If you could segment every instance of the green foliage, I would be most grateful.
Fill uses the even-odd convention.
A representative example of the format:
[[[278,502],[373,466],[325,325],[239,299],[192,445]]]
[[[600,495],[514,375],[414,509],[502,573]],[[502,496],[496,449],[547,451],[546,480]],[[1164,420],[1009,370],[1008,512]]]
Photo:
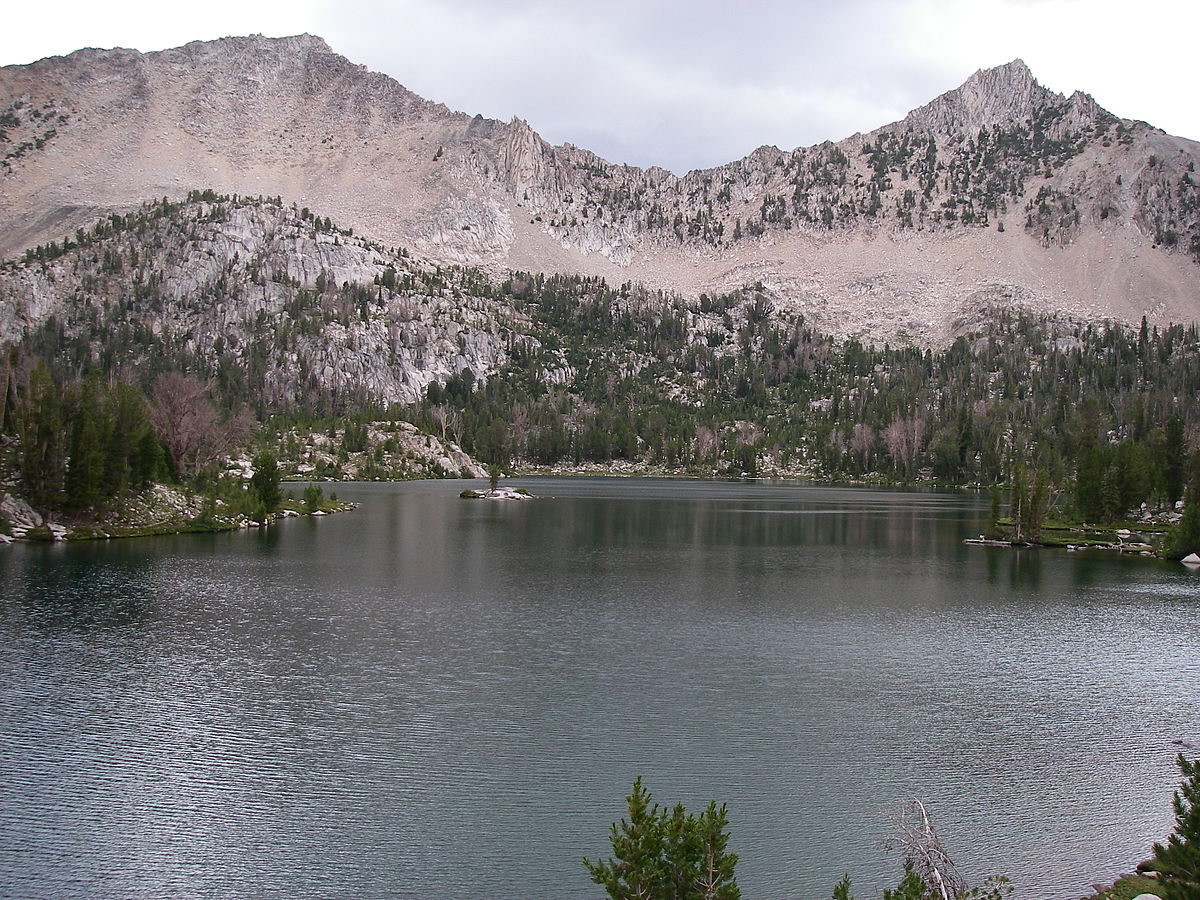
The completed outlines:
[[[1170,535],[1169,544],[1169,555],[1175,558],[1182,558],[1192,553],[1200,553],[1200,452],[1191,456],[1189,485],[1185,497],[1185,507],[1183,516]]]
[[[1200,900],[1200,760],[1189,761],[1180,753],[1177,763],[1184,780],[1173,798],[1176,827],[1165,844],[1154,844],[1153,857],[1141,867],[1145,871],[1156,873],[1161,889],[1157,891],[1164,900]]]
[[[1112,886],[1098,891],[1094,896],[1094,900],[1131,900],[1144,893],[1156,893],[1159,888],[1157,879],[1144,875],[1135,874],[1123,876],[1117,879]]]
[[[323,489],[318,485],[314,483],[310,483],[305,486],[303,494],[303,502],[307,512],[311,513],[321,508],[324,501]]]
[[[1182,457],[1186,434],[1200,423],[1200,335],[1195,327],[1095,326],[992,309],[989,321],[942,350],[867,345],[822,335],[796,314],[775,307],[762,284],[694,299],[591,277],[515,273],[498,284],[475,268],[418,266],[402,253],[373,246],[381,265],[369,283],[336,285],[322,273],[315,286],[299,284],[266,258],[230,268],[212,284],[214,297],[239,301],[249,279],[276,284],[286,315],[256,315],[248,335],[220,335],[203,354],[185,334],[145,326],[169,301],[160,247],[171,240],[196,240],[203,226],[248,205],[277,205],[279,200],[229,197],[204,190],[181,204],[162,201],[107,220],[29,258],[31,267],[69,251],[100,295],[126,299],[51,320],[22,339],[21,352],[49,360],[49,377],[69,389],[81,372],[98,371],[110,379],[132,361],[146,391],[166,372],[188,372],[220,410],[209,417],[222,426],[244,402],[267,416],[322,422],[339,440],[325,474],[335,474],[348,453],[372,452],[367,425],[374,398],[365,384],[333,388],[318,376],[304,347],[320,346],[333,323],[344,340],[427,297],[451,297],[476,310],[514,308],[516,316],[494,320],[506,357],[499,370],[480,376],[468,368],[427,386],[418,404],[388,411],[458,444],[483,462],[546,465],[629,462],[695,473],[802,474],[820,478],[1005,485],[1026,464],[1025,500],[1063,501],[1059,514],[1106,522],[1143,502],[1169,502],[1183,492]],[[800,198],[772,195],[754,226],[823,219],[826,198],[815,187],[860,191],[849,210],[832,205],[833,225],[858,216],[886,214],[889,180],[907,184],[899,202],[917,224],[926,192],[944,181],[955,197],[954,216],[981,224],[1028,175],[1055,168],[1077,151],[1061,113],[1048,108],[1020,134],[990,128],[951,148],[907,135],[883,135],[862,148],[872,176],[856,186],[845,154],[832,145],[779,158],[779,166],[801,191]],[[204,467],[178,448],[178,429],[160,429],[180,473]],[[295,210],[296,228],[336,230],[310,211]],[[638,213],[673,228],[675,213],[648,202]],[[691,217],[677,227],[697,237],[717,224]],[[78,465],[82,503],[90,493],[90,466]],[[104,492],[124,478],[106,459]],[[1052,216],[1065,216],[1059,197],[1042,197]],[[14,407],[0,398],[0,419],[15,420]],[[273,378],[281,366],[299,366],[295,378]],[[586,203],[591,217],[619,201]],[[386,476],[399,470],[381,465],[359,471]],[[870,211],[874,194],[885,197],[883,210]],[[88,429],[78,426],[78,441],[88,446]],[[65,460],[73,433],[56,454]],[[133,465],[130,450],[111,451]]]
[[[1000,489],[994,485],[989,488],[989,511],[987,536],[994,539],[998,533],[998,525],[1000,517]]]
[[[364,422],[346,421],[342,441],[342,448],[346,453],[362,452],[368,449],[369,438],[368,427]]]
[[[883,890],[883,900],[932,900],[935,896],[933,889],[916,873],[912,861],[905,861],[904,873],[896,888]]]
[[[1184,490],[1186,469],[1186,440],[1183,420],[1177,415],[1172,415],[1167,421],[1165,431],[1163,453],[1163,485],[1166,498],[1170,503],[1181,499]]]
[[[81,387],[70,431],[70,463],[66,473],[65,486],[67,508],[78,510],[97,506],[105,493],[105,423],[102,418],[98,395],[100,387],[96,378],[88,378]]]
[[[741,894],[733,874],[738,856],[728,851],[728,820],[725,806],[712,803],[699,815],[689,814],[681,803],[669,810],[655,803],[638,777],[627,800],[628,818],[612,825],[610,837],[613,857],[605,861],[583,860],[593,882],[603,886],[612,900],[737,900]]]
[[[23,400],[17,412],[20,441],[20,468],[22,489],[25,497],[32,504],[43,509],[56,508],[61,502],[66,465],[64,418],[59,388],[51,379],[45,365],[39,364],[30,375]]]
[[[253,471],[249,483],[250,494],[257,509],[263,514],[259,520],[278,511],[282,496],[280,488],[281,477],[275,456],[269,452],[263,451],[256,455],[252,461]]]
[[[94,373],[81,383],[62,385],[52,378],[44,363],[37,364],[23,384],[14,385],[8,406],[18,434],[20,449],[18,460],[23,495],[42,509],[92,514],[126,491],[144,488],[165,473],[164,451],[150,423],[146,401],[137,389],[125,383],[106,384]]]

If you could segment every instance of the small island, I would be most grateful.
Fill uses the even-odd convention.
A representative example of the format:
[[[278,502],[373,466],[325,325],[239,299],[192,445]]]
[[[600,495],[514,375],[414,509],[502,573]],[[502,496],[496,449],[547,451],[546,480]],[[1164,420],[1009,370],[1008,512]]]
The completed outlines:
[[[494,463],[488,466],[489,486],[487,490],[464,489],[459,496],[463,499],[508,500],[528,500],[535,499],[534,495],[521,488],[511,489],[499,487],[499,480],[501,476],[501,470],[498,464]]]
[[[493,488],[486,490],[477,490],[467,489],[460,492],[460,497],[464,499],[509,500],[529,500],[536,499],[534,495],[523,489]]]

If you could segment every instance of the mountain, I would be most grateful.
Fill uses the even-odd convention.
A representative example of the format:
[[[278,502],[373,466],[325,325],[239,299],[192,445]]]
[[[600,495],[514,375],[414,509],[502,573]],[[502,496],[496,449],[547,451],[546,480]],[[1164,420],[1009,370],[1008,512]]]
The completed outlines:
[[[1065,97],[1041,87],[1020,60],[972,75],[962,86],[874,132],[788,152],[767,146],[722,167],[685,174],[615,165],[570,144],[553,148],[520,119],[505,123],[451,111],[333,53],[319,37],[230,38],[154,53],[91,49],[0,71],[0,258],[12,256],[155,198],[183,199],[193,189],[271,197],[328,218],[384,247],[404,246],[426,263],[478,265],[500,277],[506,270],[577,273],[671,290],[693,298],[759,283],[771,303],[835,334],[924,343],[945,342],[972,309],[997,305],[1124,321],[1189,322],[1200,318],[1200,200],[1195,183],[1200,144],[1110,115],[1083,93]]]
[[[504,365],[518,334],[528,350],[540,349],[525,317],[489,296],[489,287],[464,270],[442,271],[344,230],[329,221],[264,198],[223,197],[196,191],[184,202],[155,201],[125,215],[112,215],[63,243],[37,249],[23,260],[0,266],[0,346],[22,344],[44,358],[56,358],[79,370],[96,367],[125,379],[150,383],[157,371],[182,370],[204,373],[231,405],[251,398],[262,409],[286,411],[297,407],[346,410],[370,403],[410,403],[422,396],[428,384],[467,372],[482,379]],[[560,355],[547,354],[545,369],[565,368]]]

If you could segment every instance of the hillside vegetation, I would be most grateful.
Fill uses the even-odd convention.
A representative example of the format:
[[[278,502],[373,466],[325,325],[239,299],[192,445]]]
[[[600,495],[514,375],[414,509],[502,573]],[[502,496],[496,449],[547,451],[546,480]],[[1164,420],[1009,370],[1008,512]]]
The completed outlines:
[[[49,390],[34,375],[36,365],[77,410],[85,408],[88,377],[128,384],[150,398],[171,373],[184,373],[206,387],[220,416],[231,422],[243,408],[267,429],[262,435],[285,464],[299,467],[317,433],[330,451],[317,475],[336,476],[355,453],[363,455],[352,471],[388,477],[400,421],[484,461],[512,468],[613,465],[702,474],[791,475],[833,479],[988,485],[1040,479],[1047,504],[1095,521],[1118,517],[1144,502],[1167,505],[1181,498],[1187,479],[1187,455],[1199,423],[1200,339],[1196,327],[1085,323],[1021,308],[1020,303],[978,305],[956,328],[961,334],[945,348],[877,347],[823,334],[794,311],[778,307],[760,283],[694,299],[633,283],[610,284],[601,278],[514,273],[500,280],[474,268],[421,263],[403,249],[381,247],[313,213],[270,199],[220,196],[205,190],[178,204],[161,200],[29,252],[0,270],[1,332],[9,341],[8,394],[14,411]],[[170,454],[175,473],[201,470],[215,458],[189,466]],[[5,432],[27,438],[12,414]],[[457,475],[464,465],[446,463],[441,473]]]

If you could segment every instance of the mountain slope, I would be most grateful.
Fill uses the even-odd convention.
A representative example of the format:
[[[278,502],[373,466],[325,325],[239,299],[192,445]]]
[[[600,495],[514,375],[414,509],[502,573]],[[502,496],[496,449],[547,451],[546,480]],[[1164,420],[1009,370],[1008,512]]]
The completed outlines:
[[[601,275],[614,282],[633,280],[694,296],[761,281],[773,302],[834,333],[925,342],[945,340],[967,306],[1018,299],[1050,311],[1135,322],[1193,321],[1200,316],[1195,257],[1200,256],[1200,205],[1195,184],[1200,145],[1113,117],[1081,93],[1065,98],[1041,87],[1021,61],[974,74],[964,85],[876,132],[788,152],[767,147],[731,164],[678,177],[663,170],[615,166],[578,147],[551,147],[520,119],[506,124],[450,111],[336,55],[317,37],[232,38],[153,53],[90,50],[0,71],[0,256],[8,256],[154,197],[182,198],[192,188],[276,196],[343,223],[383,244],[408,246],[421,258],[504,269]]]
[[[250,400],[261,409],[342,411],[368,404],[409,403],[421,397],[428,383],[465,375],[484,378],[505,364],[515,342],[527,352],[540,348],[523,315],[489,297],[490,290],[468,272],[441,270],[341,230],[329,221],[270,199],[225,197],[198,191],[185,203],[155,202],[79,231],[69,243],[46,245],[0,268],[0,346],[12,344],[79,369],[98,367],[110,374],[149,385],[158,371],[185,370],[206,376],[230,405]],[[545,357],[551,380],[558,356]]]

